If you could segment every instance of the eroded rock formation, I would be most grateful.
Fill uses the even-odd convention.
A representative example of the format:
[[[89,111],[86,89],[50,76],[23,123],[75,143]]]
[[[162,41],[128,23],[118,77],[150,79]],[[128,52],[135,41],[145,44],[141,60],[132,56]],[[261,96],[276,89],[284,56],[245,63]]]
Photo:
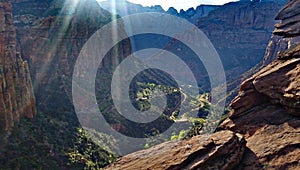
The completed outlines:
[[[32,118],[36,113],[35,102],[35,98],[32,87],[30,73],[27,62],[23,60],[21,56],[21,52],[16,40],[16,33],[13,21],[12,11],[12,7],[10,1],[1,1],[0,4],[0,71],[0,132],[9,130],[10,127],[14,126],[14,123],[19,121],[22,116],[27,116],[25,117]]]
[[[299,34],[296,32],[291,33],[289,28],[278,33],[275,29],[275,34],[279,34],[292,39],[297,46],[290,45],[286,51],[282,52],[275,48],[274,50],[280,52],[276,60],[272,62],[260,71],[244,82],[242,83],[238,97],[231,103],[232,111],[230,118],[225,121],[220,128],[231,130],[242,134],[246,137],[248,150],[246,150],[244,158],[240,165],[240,169],[251,169],[255,168],[274,169],[299,169],[300,149],[299,150],[300,140],[300,121],[299,117],[300,113],[299,107],[300,87],[299,76],[300,66],[299,53],[300,41],[296,42],[299,37],[291,37]],[[289,2],[279,13],[277,18],[281,18],[281,16],[298,11],[297,5],[290,5],[295,4],[300,1],[295,0]],[[299,22],[299,14],[294,14],[289,18]]]
[[[273,168],[292,169],[296,169],[300,167],[299,161],[300,149],[299,151],[300,137],[300,122],[299,115],[299,71],[300,61],[294,50],[283,53],[281,57],[289,55],[286,59],[282,58],[276,60],[249,79],[242,83],[238,97],[230,104],[233,109],[230,117],[221,126],[222,129],[228,129],[242,134],[246,137],[248,149],[240,166],[241,169],[262,168],[269,169]]]
[[[276,60],[279,53],[283,52],[288,49],[291,48],[296,45],[300,42],[300,38],[299,36],[293,37],[284,37],[277,35],[272,35],[272,36],[267,47],[266,53],[263,61],[262,66],[266,66],[272,62],[272,61]]]
[[[239,95],[231,104],[233,110],[229,119],[224,122],[221,127],[224,129],[228,129],[242,134],[246,137],[248,149],[240,166],[241,169],[246,168],[263,168],[267,169],[276,168],[282,168],[297,169],[300,165],[298,161],[300,159],[299,155],[300,133],[300,119],[294,116],[299,116],[299,86],[300,88],[299,77],[300,64],[299,55],[299,44],[298,46],[279,55],[280,58],[270,64],[242,84]]]
[[[275,28],[274,34],[285,36],[285,37],[296,36],[300,34],[300,14],[299,10],[300,6],[300,1],[294,0],[292,0],[277,14],[276,19],[277,20],[281,20],[281,22],[275,25],[276,29]]]
[[[300,27],[299,21],[300,19],[298,10],[293,10],[295,9],[299,9],[300,5],[300,1],[291,1],[276,15],[276,20],[282,20],[281,22],[275,25],[276,30],[275,28],[274,34],[271,39],[268,45],[265,58],[264,59],[263,66],[265,66],[269,64],[276,59],[277,55],[282,52],[290,48],[291,48],[299,43],[300,39],[299,35],[300,31],[299,27]]]

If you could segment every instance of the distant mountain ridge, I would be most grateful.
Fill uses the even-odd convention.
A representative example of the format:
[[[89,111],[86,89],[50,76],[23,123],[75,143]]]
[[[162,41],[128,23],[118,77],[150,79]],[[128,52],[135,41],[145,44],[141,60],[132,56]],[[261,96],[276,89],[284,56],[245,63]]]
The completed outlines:
[[[127,1],[125,0],[106,0],[108,1],[103,1],[99,2],[99,5],[104,9],[105,9],[114,14],[117,14],[121,16],[131,15],[132,14],[146,12],[165,12],[163,8],[159,5],[152,6],[150,7],[146,6],[146,7],[139,4],[135,4]]]
[[[126,0],[106,0],[108,1],[103,1],[99,2],[100,6],[105,9],[114,14],[119,14],[117,15],[124,16],[138,13],[149,12],[159,12],[166,13],[180,17],[184,18],[194,23],[198,18],[203,17],[208,15],[210,11],[214,10],[220,7],[219,5],[200,5],[196,7],[196,9],[192,7],[186,10],[180,9],[175,9],[174,7],[170,7],[166,12],[160,5],[148,6],[143,6],[139,4],[135,4],[130,2]]]

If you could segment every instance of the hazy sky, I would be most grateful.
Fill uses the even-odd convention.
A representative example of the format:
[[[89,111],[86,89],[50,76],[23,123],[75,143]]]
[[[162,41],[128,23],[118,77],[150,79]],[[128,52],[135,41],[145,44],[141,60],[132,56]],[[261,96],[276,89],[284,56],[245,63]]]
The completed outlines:
[[[229,2],[234,1],[238,1],[236,0],[127,0],[130,2],[138,4],[142,4],[144,6],[160,5],[166,10],[170,7],[172,6],[176,8],[177,9],[183,9],[185,10],[191,7],[195,7],[201,4],[209,4],[220,5]],[[97,0],[100,1],[106,1],[104,0]]]

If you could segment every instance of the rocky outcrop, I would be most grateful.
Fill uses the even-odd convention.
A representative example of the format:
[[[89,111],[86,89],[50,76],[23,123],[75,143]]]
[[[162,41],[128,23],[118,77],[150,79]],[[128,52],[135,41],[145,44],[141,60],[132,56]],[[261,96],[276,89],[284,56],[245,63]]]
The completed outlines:
[[[19,121],[21,117],[25,116],[31,118],[36,114],[35,101],[35,97],[33,92],[29,68],[28,67],[28,63],[22,59],[21,52],[16,40],[16,33],[15,28],[13,23],[12,8],[10,1],[1,1],[0,4],[0,71],[0,132],[9,130],[9,128],[14,126],[15,122]]]
[[[298,88],[299,86],[299,82],[297,82],[298,77],[299,63],[299,45],[294,48],[279,55],[280,59],[276,60],[256,74],[251,78],[246,81],[241,85],[239,98],[236,98],[231,105],[235,110],[236,115],[256,106],[266,102],[270,102],[273,104],[279,104],[283,106],[290,111],[291,114],[295,114],[299,113],[299,97],[300,92]],[[241,101],[245,102],[247,103],[241,103]],[[245,100],[246,97],[249,100]],[[287,60],[287,58],[291,58]]]
[[[137,152],[123,157],[104,169],[120,170],[124,170],[139,169],[143,170],[150,169],[169,169],[167,170],[177,169],[231,169],[238,165],[243,154],[245,149],[245,142],[244,138],[240,135],[229,131],[222,131],[209,136],[205,136],[207,135],[193,137],[192,139],[178,142],[173,141],[165,143],[155,146],[150,149]]]
[[[231,103],[232,111],[230,117],[221,125],[221,129],[228,129],[243,134],[246,138],[248,150],[247,150],[243,160],[240,165],[242,169],[260,168],[269,169],[275,168],[290,169],[296,169],[300,167],[299,160],[300,151],[299,149],[300,141],[299,137],[300,133],[300,121],[299,117],[294,117],[300,115],[299,104],[299,91],[300,87],[299,78],[299,71],[300,63],[298,51],[300,46],[280,54],[278,59],[273,62],[257,73],[249,79],[242,83],[238,97]]]
[[[281,20],[281,22],[275,25],[276,30],[275,28],[274,34],[286,36],[290,37],[291,36],[295,36],[300,35],[300,14],[299,10],[294,10],[300,8],[300,1],[294,0],[292,0],[277,14],[276,19],[277,20]]]
[[[300,84],[299,79],[300,61],[299,57],[300,41],[294,41],[300,37],[291,38],[297,46],[287,46],[288,50],[281,52],[276,47],[274,50],[279,53],[276,60],[272,62],[250,78],[242,83],[239,94],[231,104],[232,110],[230,118],[224,121],[220,128],[230,130],[244,135],[246,139],[248,148],[240,165],[239,169],[252,169],[256,168],[261,169],[299,169],[300,149],[299,150],[300,142],[300,118],[300,105],[299,101],[300,93]],[[296,1],[291,1],[279,14],[291,11],[290,6]],[[285,37],[291,36],[290,32],[286,32]],[[298,11],[297,5],[293,10]],[[271,50],[269,52],[275,52]]]
[[[300,13],[296,10],[292,10],[300,7],[300,2],[298,1],[291,1],[276,15],[276,20],[282,20],[281,22],[275,25],[276,30],[275,28],[274,34],[271,39],[268,45],[265,58],[264,59],[263,66],[265,66],[269,64],[276,59],[277,55],[282,52],[294,46],[300,41],[300,36],[296,36],[300,34],[300,28],[299,30],[300,25],[299,23],[300,17]]]
[[[276,35],[272,35],[272,36],[267,47],[266,53],[264,59],[262,63],[262,66],[266,66],[272,62],[273,61],[277,59],[278,54],[283,52],[290,48],[291,48],[296,45],[300,42],[300,38],[299,36],[293,37],[283,37]]]

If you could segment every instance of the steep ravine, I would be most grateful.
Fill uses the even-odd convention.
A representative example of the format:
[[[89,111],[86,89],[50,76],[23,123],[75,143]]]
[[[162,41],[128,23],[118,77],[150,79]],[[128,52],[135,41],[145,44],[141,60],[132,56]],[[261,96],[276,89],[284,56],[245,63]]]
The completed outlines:
[[[299,117],[300,109],[300,79],[299,75],[300,69],[300,42],[293,41],[298,45],[288,46],[286,50],[277,55],[276,59],[241,84],[238,96],[232,101],[231,106],[232,110],[228,118],[219,127],[216,133],[207,138],[204,136],[196,136],[191,139],[177,142],[164,143],[146,150],[140,151],[123,157],[107,167],[106,169],[171,169],[185,168],[188,169],[251,169],[290,169],[298,170],[300,167],[300,121]],[[277,17],[283,23],[293,20],[299,22],[298,6],[300,2],[299,0],[292,0],[280,11]],[[285,26],[285,29],[279,32],[275,30],[274,34],[287,37],[294,37],[291,39],[297,39],[300,32],[295,30],[291,33],[289,28]]]
[[[9,169],[82,169],[91,160],[90,156],[98,161],[99,165],[94,166],[102,167],[112,160],[112,155],[102,150],[96,145],[85,137],[74,132],[77,126],[71,102],[71,79],[73,67],[79,52],[84,43],[97,29],[111,20],[111,14],[99,8],[95,0],[81,0],[79,5],[75,7],[69,4],[67,9],[63,8],[63,3],[72,3],[74,0],[49,0],[43,1],[33,0],[0,1],[0,17],[5,20],[0,22],[1,29],[0,33],[1,37],[0,56],[1,60],[0,79],[1,86],[0,103],[1,126],[6,130],[15,127],[7,145],[0,145],[0,168]],[[294,43],[289,43],[277,58],[266,63],[266,67],[241,84],[240,93],[231,104],[232,110],[230,117],[223,122],[218,131],[210,136],[196,136],[189,140],[169,142],[122,157],[116,163],[109,165],[107,169],[203,169],[210,168],[214,169],[299,169],[300,143],[299,139],[300,129],[299,111],[300,107],[299,100],[300,93],[299,72],[300,68],[299,57],[298,32],[294,28],[289,30],[287,26],[299,21],[297,10],[299,6],[299,0],[293,0],[278,14],[277,19],[281,19],[283,23],[276,26],[278,30],[274,32],[277,36],[292,37]],[[125,41],[117,47],[118,49],[116,54],[121,59],[131,52],[129,42]],[[80,148],[78,155],[77,148],[70,153],[79,157],[77,164],[71,164],[65,153],[70,151],[73,144]],[[28,66],[22,58],[28,60],[35,92],[37,96],[39,114],[35,115],[35,101]],[[108,66],[119,64],[109,58],[105,62]],[[21,119],[21,124],[14,125],[22,115],[31,119]],[[270,48],[270,54],[276,54],[276,48]],[[65,26],[62,21],[69,23]],[[274,44],[278,40],[274,39]]]

